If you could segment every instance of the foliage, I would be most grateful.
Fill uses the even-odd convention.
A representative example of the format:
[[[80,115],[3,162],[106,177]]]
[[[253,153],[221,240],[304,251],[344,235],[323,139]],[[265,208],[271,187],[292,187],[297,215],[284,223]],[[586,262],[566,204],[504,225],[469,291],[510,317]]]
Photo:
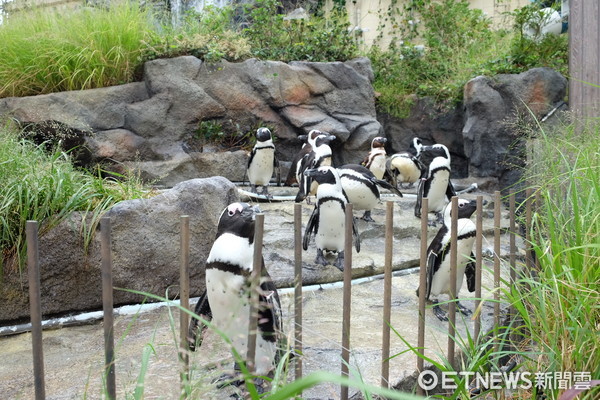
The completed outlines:
[[[374,88],[380,93],[379,105],[387,112],[400,117],[406,117],[411,94],[422,96],[432,96],[440,103],[448,102],[450,106],[462,100],[462,90],[465,83],[480,71],[482,60],[488,59],[506,51],[508,42],[505,32],[493,32],[490,26],[490,22],[480,10],[469,8],[469,3],[465,0],[447,0],[436,2],[423,0],[410,2],[400,10],[392,3],[383,24],[379,28],[381,32],[392,27],[395,34],[388,50],[384,50],[377,46],[372,46],[369,56],[372,61],[375,74]]]
[[[501,285],[500,302],[515,309],[515,315],[511,323],[494,329],[476,340],[467,332],[467,338],[457,336],[453,339],[464,355],[460,370],[483,373],[497,370],[509,358],[518,362],[516,370],[533,373],[576,372],[589,372],[592,380],[600,379],[600,365],[598,325],[600,320],[600,294],[598,287],[600,280],[600,163],[600,125],[596,122],[583,128],[581,123],[564,125],[553,128],[536,129],[531,138],[534,142],[530,163],[526,168],[526,181],[536,191],[529,200],[534,202],[533,224],[529,228],[537,266],[534,271],[527,271],[522,263],[516,265],[519,271],[515,285],[503,281]],[[456,376],[456,383],[459,389],[446,399],[470,399],[463,376]],[[513,398],[537,398],[543,394],[535,386],[530,389],[519,388]],[[454,371],[447,358],[440,354],[440,360],[424,358],[442,371]],[[544,398],[558,399],[562,390],[558,388],[546,388],[543,393]],[[583,392],[578,398],[589,400],[597,398],[600,388]],[[412,346],[398,334],[412,352],[418,353]],[[499,350],[494,352],[492,345],[498,338]]]
[[[143,60],[173,57],[184,55],[192,55],[210,62],[224,59],[230,61],[238,61],[252,57],[250,42],[239,33],[234,22],[234,11],[231,7],[217,8],[209,5],[202,13],[190,12],[186,14],[180,24],[174,26],[169,24],[164,25],[158,30],[150,32],[150,37],[143,52]]]
[[[37,146],[27,140],[20,137],[20,133],[6,125],[0,128],[0,196],[0,246],[3,252],[0,266],[8,259],[21,266],[24,260],[25,250],[25,228],[27,220],[37,220],[40,225],[40,233],[44,233],[70,215],[71,211],[88,211],[95,217],[83,233],[88,239],[95,228],[101,213],[117,202],[126,199],[148,196],[143,190],[140,181],[133,175],[128,177],[122,182],[100,178],[76,169],[72,164],[69,155],[56,146],[49,153],[44,144]]]
[[[205,120],[200,122],[196,131],[196,139],[198,139],[203,143],[210,143],[221,147],[228,150],[239,148],[249,151],[254,145],[256,141],[255,134],[258,128],[262,127],[266,127],[270,129],[273,134],[275,132],[275,128],[261,121],[254,123],[246,123],[242,121],[234,121],[230,119],[228,120]],[[277,138],[273,135],[273,141]]]
[[[246,28],[242,32],[244,36],[248,38],[252,46],[252,55],[261,59],[272,59],[286,62],[295,60],[318,61],[345,61],[358,55],[356,40],[349,28],[349,24],[345,8],[340,6],[334,7],[327,16],[315,14],[310,16],[306,19],[299,19],[285,20],[283,15],[277,11],[282,3],[278,0],[257,0],[256,3],[245,5],[245,14],[247,18]]]
[[[75,90],[102,87],[130,82],[141,56],[141,43],[148,38],[148,33],[153,27],[149,12],[141,8],[134,2],[116,2],[110,9],[84,8],[64,12],[64,10],[52,12],[41,10],[18,14],[5,19],[0,28],[0,97],[34,95],[58,91]]]
[[[378,105],[383,111],[399,117],[406,117],[410,109],[412,99],[410,95],[431,96],[441,105],[453,106],[462,100],[464,84],[477,75],[492,75],[500,73],[519,73],[534,67],[548,66],[566,75],[567,61],[567,35],[547,35],[537,40],[529,39],[522,34],[523,27],[533,14],[539,13],[539,4],[532,4],[507,15],[516,21],[512,32],[492,28],[490,22],[480,10],[470,8],[467,0],[411,0],[401,10],[394,0],[383,17],[379,32],[391,29],[394,33],[389,49],[374,45],[368,54],[372,62],[375,75],[374,88],[380,94]]]

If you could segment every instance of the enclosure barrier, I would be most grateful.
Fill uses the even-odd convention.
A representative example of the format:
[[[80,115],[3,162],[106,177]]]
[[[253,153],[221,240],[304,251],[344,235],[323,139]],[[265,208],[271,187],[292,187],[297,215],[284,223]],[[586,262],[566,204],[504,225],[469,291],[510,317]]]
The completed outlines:
[[[28,221],[26,230],[28,247],[28,268],[31,312],[32,345],[36,399],[45,399],[39,275],[38,234],[36,221]],[[101,222],[102,292],[104,316],[105,360],[105,387],[107,399],[116,399],[116,380],[114,351],[113,300],[110,218],[104,217]],[[383,331],[381,373],[381,386],[389,387],[392,259],[393,253],[393,203],[389,200],[386,204],[384,284],[382,325]],[[347,377],[351,348],[350,338],[351,318],[352,216],[352,204],[347,204],[345,217],[346,229],[345,234],[341,374]],[[301,205],[296,203],[294,211],[295,274],[294,281],[294,290],[295,379],[302,377],[302,267]],[[424,368],[426,293],[428,199],[424,197],[422,204],[420,260],[417,359],[417,370],[421,372]],[[247,366],[253,370],[257,327],[258,291],[262,262],[262,249],[264,226],[264,214],[260,213],[256,215],[254,267],[251,277],[252,283],[251,317],[248,338]],[[474,340],[478,340],[481,333],[481,288],[483,220],[483,196],[477,196],[475,257],[476,269]],[[500,320],[499,288],[500,284],[500,273],[501,195],[498,190],[494,194],[494,325],[499,328]],[[189,216],[181,216],[180,292],[182,309],[189,309]],[[512,190],[508,196],[509,210],[509,245],[510,283],[514,284],[517,276],[516,261],[516,217],[515,194]],[[187,334],[188,314],[182,310],[180,318],[180,343],[179,356],[182,366],[180,374],[183,394],[183,387],[189,379],[189,359]],[[452,310],[457,305],[450,301],[449,326],[448,359],[452,365],[457,366],[454,351],[455,315]],[[528,188],[525,203],[525,227],[531,226],[533,191]],[[535,268],[535,260],[530,242],[529,229],[526,228],[526,266]],[[455,245],[457,233],[457,212],[453,211],[451,225],[451,240]],[[452,273],[456,276],[456,249],[451,254]],[[340,394],[342,399],[348,399],[348,388],[342,385]],[[451,200],[452,209],[457,211],[457,197]],[[496,340],[493,345],[498,349],[500,342]],[[417,387],[417,393],[423,394],[422,388]],[[451,291],[456,295],[456,286]],[[455,286],[457,279],[451,279]]]

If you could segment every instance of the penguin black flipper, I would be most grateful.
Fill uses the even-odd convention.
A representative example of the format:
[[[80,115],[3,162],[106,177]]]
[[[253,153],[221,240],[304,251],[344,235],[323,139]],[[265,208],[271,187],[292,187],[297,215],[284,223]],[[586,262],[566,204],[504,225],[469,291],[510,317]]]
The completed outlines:
[[[192,317],[188,329],[188,342],[190,350],[194,351],[201,346],[203,340],[203,336],[208,326],[202,323],[201,329],[197,326],[201,323],[196,317]],[[194,313],[206,321],[212,321],[212,313],[208,299],[206,289],[200,297],[194,309]]]
[[[310,240],[311,234],[316,233],[319,223],[319,211],[317,206],[315,206],[306,226],[303,239],[303,250],[307,250]]]
[[[312,146],[309,144],[305,144],[301,149],[295,156],[292,161],[291,166],[288,172],[288,174],[284,183],[287,186],[291,186],[294,182],[299,183],[297,180],[297,175],[301,160],[307,154],[312,151]],[[298,138],[305,142],[306,135],[300,135]]]
[[[444,224],[438,232],[428,247],[427,256],[427,284],[426,299],[429,299],[434,275],[439,269],[444,258],[444,254],[449,246],[443,246],[443,240],[448,230]]]
[[[262,277],[260,286],[261,290],[259,297],[259,312],[258,327],[262,337],[267,341],[275,342],[282,337],[283,327],[283,322],[280,298],[276,287],[264,265],[264,258],[263,260]]]
[[[387,189],[394,193],[400,197],[403,197],[403,194],[394,186],[387,182],[386,181],[377,179],[378,180],[375,180],[376,183],[383,188]]]
[[[277,157],[274,157],[273,167],[276,172],[276,178],[277,186],[280,187],[281,185],[281,170],[279,161]]]
[[[305,154],[302,158],[299,163],[298,169],[298,173],[300,180],[298,181],[299,189],[296,197],[295,202],[302,202],[310,192],[310,187],[313,180],[309,177],[304,175],[304,171],[312,168],[315,161],[315,154],[312,150],[309,153]]]
[[[420,218],[421,216],[421,211],[423,194],[424,194],[425,179],[420,179],[418,184],[417,191],[417,198],[415,206],[414,213],[415,217]]]
[[[453,185],[449,179],[448,181],[448,185],[446,191],[446,195],[447,199],[451,201],[452,197],[457,196],[457,194]]]
[[[360,238],[358,229],[355,218],[353,218],[352,221],[352,229],[354,240],[354,245],[357,253],[361,252],[360,251]]]
[[[471,260],[466,266],[465,271],[465,276],[467,280],[467,284],[469,292],[474,292],[475,290],[475,277],[476,273],[475,264],[475,258],[472,252],[471,252],[470,256]]]

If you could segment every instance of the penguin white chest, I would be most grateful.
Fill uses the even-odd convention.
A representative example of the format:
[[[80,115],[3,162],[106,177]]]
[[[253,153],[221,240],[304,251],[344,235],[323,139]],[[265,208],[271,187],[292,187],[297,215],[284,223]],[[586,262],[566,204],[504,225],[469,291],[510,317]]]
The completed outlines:
[[[382,179],[386,170],[386,157],[385,153],[383,153],[375,156],[369,168],[373,174],[374,174],[377,179]]]
[[[344,249],[345,215],[340,203],[336,201],[329,201],[322,203],[319,207],[319,224],[318,229],[315,235],[315,243],[319,249],[338,252]]]
[[[429,212],[441,212],[446,204],[446,192],[448,185],[450,177],[450,171],[445,169],[435,172],[431,178],[431,182],[428,193],[426,193],[426,196],[429,200]]]
[[[273,173],[274,157],[275,157],[273,148],[264,148],[260,149],[257,149],[253,159],[248,168],[248,178],[251,184],[261,186],[268,185]]]
[[[466,266],[469,262],[475,237],[469,237],[464,239],[459,240],[457,244],[457,260],[456,283],[456,290],[457,296],[462,286],[464,278]],[[449,248],[445,258],[440,266],[439,270],[434,274],[431,286],[431,294],[436,295],[444,293],[450,295],[450,250]]]
[[[217,269],[207,268],[206,273],[206,286],[207,294],[213,317],[212,323],[220,330],[224,332],[232,341],[236,348],[245,347],[245,341],[248,333],[247,330],[249,318],[248,293],[244,293],[244,278],[240,275],[235,274]]]

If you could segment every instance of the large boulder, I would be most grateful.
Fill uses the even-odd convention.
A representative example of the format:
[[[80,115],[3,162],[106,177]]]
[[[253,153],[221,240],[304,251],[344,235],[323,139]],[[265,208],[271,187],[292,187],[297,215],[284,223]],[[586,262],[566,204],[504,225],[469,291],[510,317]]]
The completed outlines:
[[[298,136],[314,129],[328,131],[336,136],[334,162],[339,164],[361,160],[369,148],[371,139],[380,133],[381,127],[376,117],[374,92],[372,86],[373,75],[369,59],[362,58],[346,62],[325,63],[260,61],[252,59],[239,63],[221,62],[210,65],[192,56],[153,60],[144,64],[144,81],[112,87],[18,98],[0,99],[0,115],[10,116],[24,124],[46,124],[50,120],[73,132],[81,132],[92,155],[92,162],[99,162],[120,172],[129,169],[137,170],[148,180],[168,187],[185,180],[214,174],[205,168],[216,160],[234,167],[218,174],[234,181],[242,180],[246,160],[235,152],[221,151],[215,154],[215,146],[205,145],[200,125],[206,123],[236,131],[225,133],[242,135],[253,131],[261,123],[274,128],[278,156],[281,161],[290,161],[301,146]]]
[[[180,255],[180,217],[187,214],[190,219],[190,248],[191,293],[195,296],[199,295],[204,286],[204,265],[216,233],[218,219],[225,206],[238,200],[237,190],[232,183],[221,177],[185,181],[151,198],[119,202],[105,214],[111,221],[113,276],[114,287],[151,293],[155,295],[172,297],[178,294]],[[42,313],[46,315],[55,315],[70,311],[81,311],[102,308],[100,226],[95,231],[86,250],[82,233],[83,225],[91,223],[91,219],[75,212],[67,219],[41,236],[39,243]],[[27,274],[5,272],[4,279],[0,287],[0,296],[3,300],[0,310],[0,322],[28,319],[29,314]],[[113,292],[115,305],[140,302],[144,297],[118,289]]]
[[[497,177],[501,188],[509,187],[520,179],[519,169],[525,162],[525,145],[523,133],[527,131],[526,127],[532,123],[533,119],[540,120],[558,105],[562,105],[566,94],[567,80],[560,73],[548,68],[535,68],[520,74],[504,74],[493,77],[478,76],[466,84],[464,89],[465,121],[462,132],[465,153],[469,160],[469,174],[476,177]]]

